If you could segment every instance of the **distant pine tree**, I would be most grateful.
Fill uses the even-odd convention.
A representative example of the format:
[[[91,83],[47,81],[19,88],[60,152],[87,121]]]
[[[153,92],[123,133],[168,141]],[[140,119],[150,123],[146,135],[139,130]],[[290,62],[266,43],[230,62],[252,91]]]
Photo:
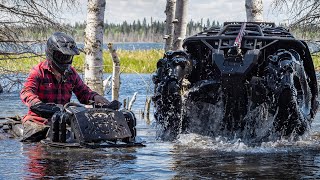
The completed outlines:
[[[152,16],[149,23],[145,17],[141,20],[137,19],[132,22],[124,21],[121,23],[116,24],[105,21],[104,26],[104,38],[106,42],[136,42],[140,41],[145,42],[164,42],[163,37],[165,33],[165,22],[161,21],[155,21]],[[86,26],[85,20],[84,22],[77,22],[73,25],[67,24],[73,31],[72,35],[75,37],[78,42],[84,42],[84,30]],[[187,24],[187,37],[195,34],[202,30],[204,25],[201,25],[201,22],[196,22],[191,19]],[[215,20],[209,21],[211,20],[207,18],[205,27],[211,27],[207,24],[217,25],[217,22],[219,26],[219,22]]]

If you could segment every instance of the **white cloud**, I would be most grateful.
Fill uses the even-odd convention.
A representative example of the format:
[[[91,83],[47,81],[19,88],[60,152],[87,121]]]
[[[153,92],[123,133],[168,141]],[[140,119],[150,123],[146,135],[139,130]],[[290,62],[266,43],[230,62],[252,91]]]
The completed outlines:
[[[131,22],[138,19],[142,20],[145,17],[149,23],[151,17],[155,20],[163,21],[165,18],[164,12],[165,8],[166,0],[106,0],[106,5],[105,20],[109,22],[120,23],[124,21]],[[246,19],[244,0],[189,0],[189,9],[188,18],[196,21],[200,21],[202,17],[205,23],[208,18],[211,20],[216,20],[220,22],[229,21],[245,21]],[[86,20],[86,8],[87,0],[80,0],[80,7],[73,11],[68,11],[61,16],[68,22],[82,22]],[[264,17],[266,21],[284,22],[285,17],[283,14],[279,14],[271,9],[271,4],[272,0],[264,0]]]

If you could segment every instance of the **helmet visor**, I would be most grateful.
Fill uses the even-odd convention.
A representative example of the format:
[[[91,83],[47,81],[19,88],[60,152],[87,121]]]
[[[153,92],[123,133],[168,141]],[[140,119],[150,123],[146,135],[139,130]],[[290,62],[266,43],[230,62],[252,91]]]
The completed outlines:
[[[54,51],[53,53],[53,57],[54,61],[58,63],[59,64],[70,64],[72,63],[73,55],[68,55],[61,53],[63,52],[58,51]]]
[[[59,48],[60,52],[64,53],[62,54],[71,55],[78,55],[80,54],[79,50],[74,42],[64,42],[58,41],[57,44]]]

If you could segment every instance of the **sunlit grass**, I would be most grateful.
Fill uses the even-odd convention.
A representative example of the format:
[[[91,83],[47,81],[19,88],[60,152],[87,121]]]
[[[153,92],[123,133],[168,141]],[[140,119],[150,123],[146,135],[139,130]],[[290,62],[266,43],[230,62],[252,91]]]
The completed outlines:
[[[30,71],[32,67],[39,63],[41,61],[46,57],[44,56],[35,56],[32,54],[25,54],[21,55],[16,55],[4,56],[0,56],[0,66],[1,70],[7,70],[4,72],[10,71],[15,72],[19,72],[26,73]]]
[[[123,50],[118,50],[117,53],[120,60],[121,72],[126,73],[153,73],[156,69],[156,63],[158,59],[162,58],[164,51],[162,50],[137,50],[133,51]],[[17,72],[22,72],[27,73],[30,69],[41,61],[43,61],[45,57],[34,57],[30,54],[20,56],[16,55],[10,57],[16,58],[21,57],[25,57],[21,59],[0,60],[0,67],[7,70]],[[103,66],[105,73],[112,73],[112,59],[109,51],[104,51],[103,54],[104,65]],[[84,52],[79,55],[74,57],[73,65],[77,70],[78,72],[82,72],[84,67],[85,57]],[[8,57],[0,57],[0,59],[4,59]]]
[[[312,57],[314,64],[316,70],[319,71],[320,69],[320,53],[316,53],[318,54],[314,54]]]
[[[162,50],[137,50],[133,51],[123,50],[118,50],[117,52],[120,59],[121,68],[121,72],[126,73],[150,73],[155,72],[158,59],[162,58],[164,51]],[[0,57],[0,68],[15,72],[28,73],[32,67],[39,63],[41,61],[46,57],[35,57],[31,54],[26,54],[24,55],[16,55],[10,56],[13,58],[24,57],[20,59],[2,60],[8,57]],[[104,63],[104,73],[112,73],[112,59],[109,51],[104,51],[103,55]],[[77,70],[79,72],[83,72],[84,63],[85,59],[85,56],[82,52],[79,56],[75,56],[74,60],[73,65]],[[320,71],[320,53],[312,55],[315,68],[318,71]]]

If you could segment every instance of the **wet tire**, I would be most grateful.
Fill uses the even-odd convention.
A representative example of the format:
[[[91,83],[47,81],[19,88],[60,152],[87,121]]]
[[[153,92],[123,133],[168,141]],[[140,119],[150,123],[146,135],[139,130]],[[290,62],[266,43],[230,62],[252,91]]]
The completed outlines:
[[[278,74],[282,74],[280,84],[279,90],[275,92],[277,98],[277,115],[274,122],[275,130],[280,133],[281,136],[302,135],[310,128],[311,120],[311,99],[312,95],[305,71],[305,69],[299,55],[293,50],[279,50],[277,55],[280,54],[278,59],[279,69],[280,69]],[[285,55],[291,57],[284,60],[281,59],[281,55]]]
[[[137,134],[136,125],[136,118],[133,112],[131,111],[125,110],[121,110],[121,111],[123,114],[127,123],[129,128],[132,135],[131,137],[126,138],[125,137],[122,141],[126,143],[134,142]]]
[[[275,120],[275,130],[281,134],[282,136],[299,135],[303,135],[309,127],[310,129],[311,118],[309,114],[310,110],[310,106],[308,102],[304,100],[305,99],[301,96],[297,96],[296,93],[297,89],[293,87],[291,88],[285,88],[279,96],[278,103],[279,106],[277,116]]]
[[[171,94],[173,95],[165,96],[161,96],[163,97],[154,103],[158,104],[156,106],[156,110],[155,117],[159,126],[160,126],[157,135],[158,138],[167,141],[171,141],[175,139],[179,133],[180,132],[181,116],[181,99],[180,95],[175,94],[177,95]]]

